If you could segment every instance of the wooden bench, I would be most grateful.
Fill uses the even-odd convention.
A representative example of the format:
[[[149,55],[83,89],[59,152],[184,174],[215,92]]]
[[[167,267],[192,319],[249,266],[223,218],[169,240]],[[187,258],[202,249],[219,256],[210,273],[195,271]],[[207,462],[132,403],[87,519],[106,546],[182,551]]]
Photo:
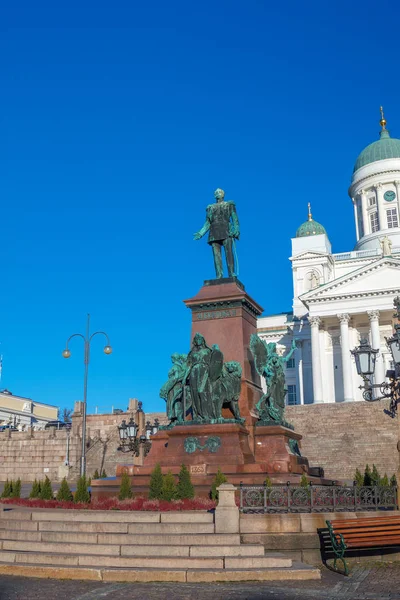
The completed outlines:
[[[338,571],[336,567],[337,560],[341,560],[344,567],[344,574],[349,575],[348,566],[343,554],[353,551],[369,549],[374,550],[385,548],[399,549],[400,545],[400,516],[388,516],[386,517],[376,517],[348,518],[329,521],[326,521],[334,555],[334,559],[333,570]]]

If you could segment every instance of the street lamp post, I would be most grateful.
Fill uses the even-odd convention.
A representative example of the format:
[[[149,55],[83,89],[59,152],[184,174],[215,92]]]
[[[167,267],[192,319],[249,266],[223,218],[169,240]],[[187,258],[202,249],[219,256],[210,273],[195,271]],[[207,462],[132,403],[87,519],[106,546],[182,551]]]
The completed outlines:
[[[391,352],[395,369],[387,371],[386,376],[389,380],[378,383],[372,384],[369,377],[374,374],[375,368],[375,361],[378,350],[371,347],[367,340],[362,339],[359,346],[350,351],[355,359],[357,373],[364,379],[364,385],[358,387],[363,391],[363,399],[370,402],[387,398],[391,400],[389,411],[384,411],[394,418],[397,412],[397,406],[400,401],[400,297],[394,298],[394,304],[396,311],[394,315],[399,321],[394,327],[395,331],[392,337],[386,339],[387,345]],[[379,389],[381,396],[377,397],[373,396],[373,389]]]
[[[67,339],[66,346],[62,354],[63,357],[67,359],[71,356],[71,353],[68,346],[71,339],[75,337],[81,337],[84,342],[84,379],[83,402],[82,440],[81,472],[81,476],[84,476],[86,471],[86,427],[87,405],[88,370],[90,358],[90,345],[93,338],[97,335],[101,335],[105,336],[107,342],[103,349],[104,353],[108,355],[112,353],[112,348],[107,334],[102,331],[97,331],[90,335],[90,314],[87,315],[86,330],[86,335],[78,333],[74,333]]]

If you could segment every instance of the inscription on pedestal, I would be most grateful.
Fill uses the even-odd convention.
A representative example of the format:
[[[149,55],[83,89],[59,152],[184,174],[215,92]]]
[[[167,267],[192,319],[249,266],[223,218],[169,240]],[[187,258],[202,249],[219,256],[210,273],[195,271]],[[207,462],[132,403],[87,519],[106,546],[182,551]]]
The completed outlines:
[[[237,309],[228,309],[230,310],[225,310],[207,311],[194,313],[194,320],[199,321],[206,320],[219,319],[233,317],[237,316]]]
[[[206,469],[206,464],[202,464],[198,465],[190,465],[190,474],[193,475],[205,475],[207,474]]]

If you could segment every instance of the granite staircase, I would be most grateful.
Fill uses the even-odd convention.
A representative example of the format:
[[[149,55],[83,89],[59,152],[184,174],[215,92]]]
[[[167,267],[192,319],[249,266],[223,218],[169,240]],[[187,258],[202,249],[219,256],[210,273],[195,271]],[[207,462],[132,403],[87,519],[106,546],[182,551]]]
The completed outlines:
[[[258,581],[320,579],[319,569],[297,563],[279,553],[265,553],[263,545],[241,545],[239,534],[215,534],[213,514],[205,512],[150,512],[26,509],[4,505],[0,509],[0,574],[65,579],[144,582],[170,581],[177,582]]]

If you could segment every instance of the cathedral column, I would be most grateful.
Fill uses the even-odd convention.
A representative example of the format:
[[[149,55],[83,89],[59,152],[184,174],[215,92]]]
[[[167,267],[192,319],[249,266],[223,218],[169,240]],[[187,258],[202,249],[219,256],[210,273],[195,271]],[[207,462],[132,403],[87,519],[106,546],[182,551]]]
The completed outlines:
[[[380,345],[379,313],[378,309],[367,312],[370,321],[371,339],[371,345],[373,349],[379,350],[379,352],[376,356],[375,368],[374,381],[376,383],[381,383],[385,380],[385,376],[384,367]]]
[[[370,225],[368,221],[368,216],[367,212],[366,199],[365,191],[364,190],[360,190],[359,194],[361,203],[363,225],[364,235],[366,235],[371,232],[370,231]]]
[[[354,209],[354,213],[356,230],[356,236],[357,242],[360,238],[359,227],[358,218],[357,199],[358,198],[352,198],[353,205]]]
[[[299,399],[301,405],[305,404],[304,403],[304,397],[303,374],[303,369],[302,346],[302,341],[298,340],[296,342],[296,373],[296,388],[297,396]]]
[[[383,187],[381,183],[377,183],[374,187],[376,191],[377,200],[377,204],[379,224],[379,230],[388,228],[387,227],[387,223],[386,214],[384,208],[384,204],[382,191]]]
[[[344,388],[344,401],[353,401],[353,391],[351,369],[351,358],[349,338],[349,325],[350,315],[346,313],[336,315],[340,321],[341,347],[342,368]]]
[[[394,182],[396,189],[396,194],[397,206],[399,218],[400,220],[400,180],[395,180]]]
[[[321,318],[317,316],[313,317],[309,317],[309,321],[311,328],[311,339],[312,361],[312,373],[313,385],[314,403],[323,403],[322,380],[319,337],[319,327],[321,323]]]

